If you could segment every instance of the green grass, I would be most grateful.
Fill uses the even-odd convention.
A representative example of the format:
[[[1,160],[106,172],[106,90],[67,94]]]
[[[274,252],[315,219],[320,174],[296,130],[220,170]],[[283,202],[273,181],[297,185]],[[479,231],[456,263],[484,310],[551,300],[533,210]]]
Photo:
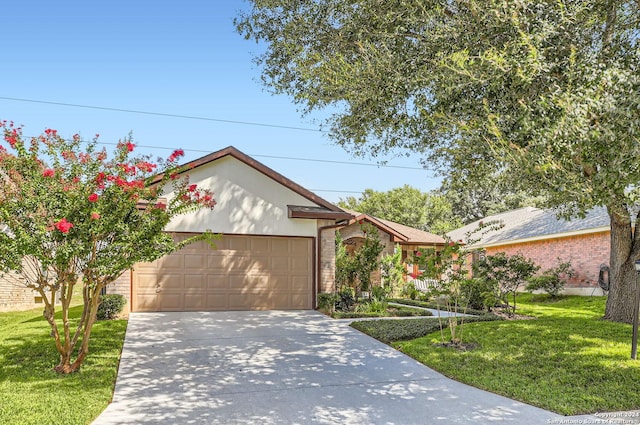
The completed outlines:
[[[468,351],[461,351],[437,346],[441,341],[439,332],[408,341],[394,342],[393,346],[449,377],[474,386],[562,414],[571,415],[608,411],[632,410],[640,408],[640,393],[637,389],[640,381],[640,361],[630,360],[631,326],[602,320],[605,302],[605,297],[584,297],[570,296],[555,300],[540,295],[520,294],[518,298],[518,313],[537,317],[533,320],[469,323],[465,328],[464,341],[478,344],[478,348]]]
[[[79,372],[69,375],[60,375],[52,370],[59,360],[50,332],[50,328],[42,316],[42,309],[19,312],[0,313],[0,395],[0,424],[40,425],[57,424],[88,424],[105,408],[111,399],[127,322],[123,320],[97,322],[94,326],[89,347],[90,352]],[[80,307],[72,307],[71,318],[79,318],[81,312]]]

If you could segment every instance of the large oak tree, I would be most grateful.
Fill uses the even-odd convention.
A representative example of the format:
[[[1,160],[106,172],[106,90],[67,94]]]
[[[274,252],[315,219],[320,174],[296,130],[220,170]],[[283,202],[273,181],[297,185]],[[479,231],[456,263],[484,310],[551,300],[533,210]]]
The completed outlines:
[[[327,123],[333,140],[355,152],[375,155],[403,149],[421,153],[425,161],[473,174],[508,173],[511,183],[547,197],[549,205],[565,215],[580,214],[597,205],[606,205],[611,219],[611,286],[605,316],[612,320],[630,322],[633,310],[634,262],[640,255],[638,219],[632,206],[638,201],[640,104],[639,1],[590,0],[577,1],[547,0],[252,0],[252,9],[236,18],[237,30],[246,37],[264,43],[265,52],[256,59],[262,65],[264,82],[276,92],[291,95],[305,113],[326,108],[332,113]]]

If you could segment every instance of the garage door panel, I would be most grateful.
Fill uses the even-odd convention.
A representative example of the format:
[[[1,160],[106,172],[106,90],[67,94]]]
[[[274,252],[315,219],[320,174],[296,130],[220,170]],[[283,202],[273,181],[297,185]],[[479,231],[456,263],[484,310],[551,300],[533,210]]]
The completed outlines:
[[[229,277],[228,275],[218,275],[220,274],[213,275],[209,274],[207,277],[207,290],[218,291],[222,290],[226,290],[230,288]]]
[[[299,238],[256,236],[224,236],[216,242],[218,249],[213,249],[203,242],[188,246],[177,252],[152,263],[141,263],[136,265],[133,275],[133,311],[228,310],[274,309],[312,309],[313,277],[312,238]],[[179,235],[184,238],[192,235]]]
[[[268,252],[272,250],[271,245],[271,239],[257,239],[253,238],[255,239],[251,239],[250,250],[255,253],[262,252]]]
[[[184,257],[184,268],[192,270],[207,270],[207,256],[204,254],[185,254]]]
[[[304,272],[310,268],[310,263],[309,259],[300,257],[294,257],[290,259],[290,266],[289,270],[295,272]]]
[[[184,255],[168,255],[157,260],[157,267],[160,268],[169,270],[172,269],[179,269],[181,270],[184,266]]]
[[[138,280],[137,289],[140,291],[155,289],[157,282],[157,274],[151,274],[138,272],[137,275]]]
[[[184,275],[184,288],[192,289],[206,289],[208,285],[207,284],[207,276],[203,274],[195,274],[191,275]]]
[[[290,281],[290,289],[294,291],[305,291],[310,285],[310,279],[306,276],[291,276]]]
[[[206,306],[205,310],[226,310],[229,303],[228,300],[228,294],[225,293],[221,294],[212,294],[210,293],[206,295]]]
[[[137,293],[134,299],[137,311],[157,311],[158,307],[157,302],[157,298],[155,293],[148,293],[150,294],[142,293]]]
[[[174,311],[181,310],[185,309],[184,302],[184,295],[180,293],[170,293],[161,291],[159,294],[163,294],[157,298],[159,298],[159,305],[160,311]]]
[[[193,311],[206,310],[207,304],[207,299],[205,293],[184,293],[184,309]]]

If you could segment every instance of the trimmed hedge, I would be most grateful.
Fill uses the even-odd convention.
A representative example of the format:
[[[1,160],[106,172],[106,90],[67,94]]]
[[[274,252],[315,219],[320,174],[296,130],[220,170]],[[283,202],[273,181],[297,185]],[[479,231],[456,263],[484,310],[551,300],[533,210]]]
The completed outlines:
[[[393,342],[419,338],[430,334],[440,329],[439,321],[435,318],[424,318],[422,319],[388,320],[381,320],[353,322],[350,326],[384,343],[389,344]],[[476,322],[502,320],[500,317],[490,314],[483,314],[485,315],[474,317],[465,317],[464,324]],[[443,328],[448,326],[448,320],[442,320]],[[457,319],[460,323],[461,318]]]
[[[434,302],[430,301],[422,301],[399,298],[397,299],[390,299],[387,301],[401,304],[410,305],[420,307],[434,309],[446,310],[446,306],[443,303],[438,306],[438,304]],[[468,308],[465,310],[459,310],[458,313],[464,313],[474,315],[484,315],[488,314],[487,311],[472,309]]]

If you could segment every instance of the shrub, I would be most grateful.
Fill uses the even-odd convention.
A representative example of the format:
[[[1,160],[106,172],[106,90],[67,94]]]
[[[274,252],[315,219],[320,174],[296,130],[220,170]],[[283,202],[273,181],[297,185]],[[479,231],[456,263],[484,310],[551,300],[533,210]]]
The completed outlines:
[[[344,287],[336,294],[337,298],[335,306],[336,310],[343,311],[347,311],[351,310],[353,306],[356,302],[355,293],[354,289],[350,287]]]
[[[357,305],[355,310],[356,312],[373,313],[382,315],[386,315],[387,311],[387,303],[383,299],[375,298],[375,297],[369,301],[360,303]]]
[[[377,286],[372,286],[371,291],[371,296],[373,299],[384,300],[388,297],[391,287],[389,286],[385,287]]]
[[[500,302],[504,303],[508,313],[511,314],[515,312],[516,308],[516,292],[519,286],[525,283],[532,275],[538,271],[540,267],[531,260],[520,254],[516,254],[512,256],[507,256],[504,252],[500,252],[492,256],[487,256],[483,259],[473,264],[474,271],[474,275],[486,281],[494,282],[498,290],[498,297]],[[513,305],[510,305],[510,295],[513,300]]]
[[[419,292],[416,288],[414,283],[409,282],[404,285],[402,292],[402,296],[408,298],[412,300],[414,300],[418,297],[419,293]]]
[[[566,284],[565,279],[572,277],[575,273],[575,271],[572,267],[570,261],[563,262],[559,259],[559,264],[555,267],[544,271],[542,275],[529,278],[525,289],[530,292],[537,290],[543,290],[553,298],[557,297]]]
[[[126,303],[126,300],[123,295],[117,294],[108,294],[100,296],[100,303],[97,310],[97,320],[110,320],[115,319],[117,315],[121,313]]]
[[[468,308],[476,310],[489,310],[497,303],[497,289],[495,281],[480,279],[474,278],[476,279],[466,279],[461,282],[460,292],[462,297],[466,302]]]
[[[337,294],[331,293],[318,293],[318,308],[328,313],[335,311],[335,306],[338,300]]]

